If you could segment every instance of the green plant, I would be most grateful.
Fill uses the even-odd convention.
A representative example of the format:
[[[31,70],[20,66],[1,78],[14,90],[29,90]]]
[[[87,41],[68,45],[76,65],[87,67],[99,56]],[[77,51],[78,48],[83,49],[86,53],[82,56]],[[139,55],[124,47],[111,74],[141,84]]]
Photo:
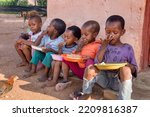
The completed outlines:
[[[18,0],[17,5],[18,6],[28,6],[28,1],[26,0]]]
[[[38,7],[39,6],[43,6],[43,7],[47,6],[47,0],[37,0]]]
[[[0,0],[0,6],[16,6],[18,1],[19,0]]]

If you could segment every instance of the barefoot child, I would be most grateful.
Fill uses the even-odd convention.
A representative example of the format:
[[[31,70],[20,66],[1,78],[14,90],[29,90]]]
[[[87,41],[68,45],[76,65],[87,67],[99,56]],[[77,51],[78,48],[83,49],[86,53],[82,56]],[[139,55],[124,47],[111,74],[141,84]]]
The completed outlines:
[[[84,71],[85,67],[87,67],[89,65],[94,63],[94,59],[96,55],[96,54],[98,51],[100,44],[100,40],[96,40],[96,38],[100,30],[100,27],[98,22],[91,20],[86,22],[85,22],[82,27],[82,35],[78,45],[78,47],[76,51],[76,54],[78,54],[82,56],[84,60],[84,62],[83,63],[79,63],[66,61],[64,60],[62,64],[62,68],[64,81],[62,83],[58,83],[56,86],[56,90],[62,90],[67,87],[67,84],[70,84],[68,80],[68,73],[70,68],[74,74],[81,79],[83,78]]]
[[[80,39],[81,35],[81,31],[79,27],[75,26],[72,26],[68,28],[67,29],[64,34],[64,42],[60,43],[59,46],[59,52],[57,53],[62,54],[70,54],[74,51],[75,51],[77,47],[77,43],[76,42]],[[49,87],[54,86],[56,85],[59,77],[62,64],[62,61],[59,61],[53,60],[53,66],[54,64],[52,74],[51,78],[53,79],[42,86],[42,87],[49,86]],[[63,79],[66,80],[68,79]]]
[[[128,64],[125,66],[117,70],[102,70],[98,72],[94,66],[92,66],[92,65],[87,68],[86,67],[85,73],[83,77],[83,80],[82,91],[78,91],[73,93],[74,94],[70,96],[72,97],[76,99],[77,99],[82,96],[88,96],[85,94],[91,94],[92,92],[92,88],[94,85],[94,83],[96,83],[100,85],[101,87],[105,88],[109,88],[113,90],[118,91],[119,93],[118,99],[124,100],[131,99],[132,87],[132,79],[133,75],[135,78],[137,75],[137,66],[136,61],[134,56],[134,52],[132,46],[126,43],[122,43],[120,39],[123,35],[124,35],[125,31],[124,27],[125,23],[124,19],[120,16],[116,15],[113,15],[108,18],[106,22],[106,26],[105,28],[107,39],[103,42],[97,55],[95,60],[97,64],[98,63],[104,62],[107,63],[123,63],[127,62]]]
[[[46,31],[45,31],[39,36],[34,45],[38,46],[38,45],[43,47],[42,51],[40,51],[36,50],[34,53],[30,62],[32,64],[32,68],[30,72],[27,74],[23,76],[26,78],[32,76],[35,72],[36,74],[36,68],[39,61],[43,62],[42,63],[45,67],[44,74],[37,80],[42,81],[46,81],[48,78],[48,74],[51,67],[52,57],[51,55],[55,53],[56,54],[58,54],[58,44],[65,41],[64,40],[61,36],[64,32],[66,27],[66,25],[64,21],[60,19],[53,19],[48,27]]]
[[[30,32],[28,34],[24,34],[20,36],[18,40],[16,41],[15,46],[17,52],[20,57],[21,57],[22,61],[21,63],[16,66],[19,67],[23,66],[28,65],[31,59],[31,46],[35,41],[37,38],[41,33],[41,31],[42,21],[40,16],[35,15],[35,16],[30,17],[28,21],[29,29],[30,27]]]

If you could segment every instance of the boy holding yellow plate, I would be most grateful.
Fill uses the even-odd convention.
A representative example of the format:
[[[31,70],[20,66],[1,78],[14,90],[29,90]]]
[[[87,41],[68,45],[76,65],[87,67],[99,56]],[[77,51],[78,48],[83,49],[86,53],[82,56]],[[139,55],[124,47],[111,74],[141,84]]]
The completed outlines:
[[[128,63],[124,66],[123,66],[116,70],[117,69],[113,70],[108,69],[104,70],[98,70],[95,66],[91,65],[86,68],[85,71],[83,79],[83,82],[82,91],[77,91],[70,95],[72,98],[77,99],[82,96],[86,96],[88,93],[88,95],[92,93],[92,89],[95,83],[96,83],[102,87],[104,88],[108,88],[119,92],[118,95],[118,99],[123,100],[127,100],[131,99],[132,87],[132,79],[133,75],[135,78],[137,75],[137,64],[135,59],[134,52],[132,46],[126,43],[122,43],[120,39],[124,34],[125,32],[124,26],[125,24],[124,18],[118,15],[113,15],[108,18],[106,22],[106,26],[105,28],[107,39],[104,40],[97,55],[95,59],[95,63],[100,63],[104,62],[105,64],[120,63]]]

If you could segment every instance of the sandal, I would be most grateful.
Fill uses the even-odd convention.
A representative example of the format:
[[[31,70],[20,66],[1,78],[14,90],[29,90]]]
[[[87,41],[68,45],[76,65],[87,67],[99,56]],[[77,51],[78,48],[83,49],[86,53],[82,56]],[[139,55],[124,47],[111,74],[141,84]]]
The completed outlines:
[[[66,88],[72,84],[72,81],[64,81],[61,83],[56,84],[55,89],[57,90],[55,91],[60,91]]]

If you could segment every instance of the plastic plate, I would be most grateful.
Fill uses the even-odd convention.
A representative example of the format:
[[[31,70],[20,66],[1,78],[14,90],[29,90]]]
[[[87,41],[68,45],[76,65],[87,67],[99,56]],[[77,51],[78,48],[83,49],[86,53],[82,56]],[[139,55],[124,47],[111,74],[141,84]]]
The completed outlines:
[[[68,54],[63,54],[60,56],[62,56],[64,60],[72,62],[82,62],[82,58],[80,57],[81,58],[76,58],[75,55],[75,53],[72,57],[67,55],[70,55]],[[77,56],[79,56],[78,54]]]
[[[126,63],[107,63],[103,64],[94,64],[94,66],[95,66],[100,70],[115,70],[120,68],[128,64]]]

